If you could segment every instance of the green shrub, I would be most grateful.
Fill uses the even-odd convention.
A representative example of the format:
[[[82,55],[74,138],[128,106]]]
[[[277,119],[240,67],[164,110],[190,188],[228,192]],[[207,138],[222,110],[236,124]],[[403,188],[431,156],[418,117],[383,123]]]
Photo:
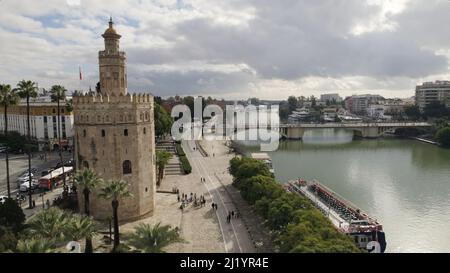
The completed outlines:
[[[177,143],[175,144],[177,155],[181,157],[181,156],[185,156],[186,155],[181,145],[181,143]]]
[[[180,158],[180,163],[181,161],[182,168],[185,174],[190,174],[192,172],[192,168],[189,162],[189,161],[185,155],[183,156],[178,157]]]
[[[446,147],[450,147],[450,127],[446,127],[441,129],[437,132],[436,137],[437,141],[443,146]]]

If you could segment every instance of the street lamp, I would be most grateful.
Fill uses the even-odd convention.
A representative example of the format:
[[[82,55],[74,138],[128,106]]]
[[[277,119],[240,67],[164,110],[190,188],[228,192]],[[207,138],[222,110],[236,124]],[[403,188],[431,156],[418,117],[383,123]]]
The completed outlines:
[[[44,211],[45,209],[45,205],[44,198],[45,192],[44,192],[40,194],[39,193],[39,197],[43,198],[42,199],[42,203]]]

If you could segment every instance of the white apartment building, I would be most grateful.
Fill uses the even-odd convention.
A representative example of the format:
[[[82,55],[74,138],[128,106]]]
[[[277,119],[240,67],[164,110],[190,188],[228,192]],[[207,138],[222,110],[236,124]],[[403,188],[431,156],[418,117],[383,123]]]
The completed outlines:
[[[57,103],[45,98],[39,98],[30,102],[30,131],[32,138],[38,140],[40,149],[42,149],[44,144],[50,145],[50,148],[54,148],[58,147],[57,107]],[[12,106],[8,108],[8,131],[11,132],[16,131],[23,135],[27,135],[27,106],[25,101],[21,101],[18,105]],[[72,112],[68,112],[65,102],[60,102],[60,120],[61,144],[64,148],[71,144],[73,133],[73,128],[74,120]],[[4,117],[4,110],[3,106],[0,110],[0,129],[3,134],[4,131],[5,122]]]
[[[437,81],[433,82],[426,82],[416,87],[416,104],[420,109],[422,112],[426,106],[432,102],[438,101],[446,104],[449,108],[450,104],[450,81]]]

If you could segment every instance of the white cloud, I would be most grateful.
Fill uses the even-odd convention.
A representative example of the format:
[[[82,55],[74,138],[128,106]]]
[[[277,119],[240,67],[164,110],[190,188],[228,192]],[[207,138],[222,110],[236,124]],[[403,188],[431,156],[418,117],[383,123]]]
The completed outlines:
[[[265,98],[279,98],[294,94],[317,95],[324,91],[338,91],[346,95],[365,92],[379,92],[389,96],[412,96],[416,82],[449,78],[448,61],[450,57],[450,36],[446,35],[450,5],[448,1],[434,0],[348,0],[344,1],[326,0],[287,0],[283,1],[261,0],[158,0],[146,1],[98,0],[94,1],[76,0],[60,1],[2,0],[0,4],[2,15],[0,22],[0,81],[12,84],[24,78],[38,81],[41,86],[48,87],[53,84],[65,84],[69,90],[79,89],[78,66],[82,65],[86,80],[81,84],[84,89],[97,83],[97,52],[103,48],[101,35],[106,27],[109,16],[113,16],[118,32],[123,35],[121,46],[128,53],[129,90],[148,90],[157,95],[185,94],[189,93],[243,98],[253,96]]]

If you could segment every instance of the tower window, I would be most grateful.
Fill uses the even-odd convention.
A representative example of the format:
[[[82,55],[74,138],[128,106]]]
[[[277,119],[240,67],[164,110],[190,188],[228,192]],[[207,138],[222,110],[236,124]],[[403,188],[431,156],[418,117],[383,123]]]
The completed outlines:
[[[124,129],[124,136],[128,136],[128,129]]]
[[[123,172],[124,176],[126,174],[131,174],[132,172],[132,170],[131,161],[127,160],[123,162]]]
[[[86,130],[83,130],[83,137],[86,137],[87,133],[86,134]]]
[[[143,133],[146,134],[146,128],[144,126],[143,130]]]
[[[105,138],[106,134],[105,130],[102,130],[101,132],[103,138],[104,136]]]

